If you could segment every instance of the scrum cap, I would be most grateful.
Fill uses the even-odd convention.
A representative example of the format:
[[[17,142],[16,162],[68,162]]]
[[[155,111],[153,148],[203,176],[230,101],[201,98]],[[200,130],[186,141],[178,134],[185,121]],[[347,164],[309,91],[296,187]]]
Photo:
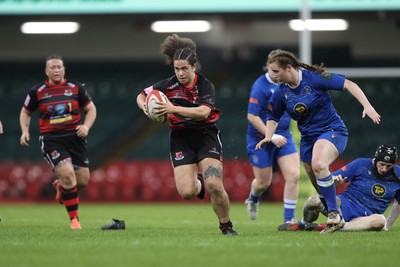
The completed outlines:
[[[385,144],[378,147],[375,153],[374,159],[376,164],[379,160],[380,161],[387,163],[395,164],[396,160],[397,162],[398,154],[397,149],[394,145],[390,144]]]

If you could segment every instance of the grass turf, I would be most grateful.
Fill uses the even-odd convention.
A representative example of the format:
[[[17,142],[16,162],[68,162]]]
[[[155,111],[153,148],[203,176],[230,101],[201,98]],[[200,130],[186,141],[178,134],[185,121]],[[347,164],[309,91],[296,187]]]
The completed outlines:
[[[218,228],[218,223],[209,203],[194,204],[181,202],[176,204],[93,204],[81,203],[80,214],[83,230],[70,230],[65,208],[56,204],[0,204],[0,213],[3,219],[0,223],[0,266],[58,267],[85,266],[101,267],[106,266],[153,266],[193,267],[232,266],[366,266],[397,266],[400,259],[398,251],[400,236],[400,227],[398,221],[389,232],[337,232],[331,235],[321,235],[317,232],[280,232],[276,230],[282,219],[282,204],[261,203],[259,217],[254,222],[248,219],[245,204],[231,204],[231,216],[235,228],[242,236],[222,236]],[[127,229],[123,231],[103,231],[99,228],[110,221],[112,217],[125,220]],[[298,218],[301,214],[301,207],[296,212]]]

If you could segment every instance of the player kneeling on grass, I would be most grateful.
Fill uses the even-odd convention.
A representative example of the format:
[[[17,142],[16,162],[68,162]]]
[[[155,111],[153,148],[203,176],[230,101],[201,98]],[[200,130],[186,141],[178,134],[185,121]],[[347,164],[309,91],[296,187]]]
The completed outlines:
[[[395,164],[397,160],[398,154],[396,147],[390,144],[378,146],[374,158],[360,158],[353,161],[332,174],[337,184],[349,183],[345,191],[337,196],[338,207],[340,207],[345,222],[340,229],[342,231],[373,231],[388,230],[397,218],[400,212],[400,208],[398,204],[400,200],[400,167]],[[298,223],[290,225],[284,230],[315,230],[324,229],[323,224],[312,223],[317,220],[320,213],[326,215],[326,211],[318,196],[318,194],[309,198],[304,205],[303,210],[303,219]],[[394,198],[394,203],[386,220],[384,213]],[[320,233],[327,233],[323,231]]]

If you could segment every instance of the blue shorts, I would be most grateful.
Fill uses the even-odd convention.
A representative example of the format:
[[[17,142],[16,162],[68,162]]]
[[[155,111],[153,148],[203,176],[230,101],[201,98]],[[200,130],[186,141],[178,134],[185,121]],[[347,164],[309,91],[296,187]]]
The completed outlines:
[[[311,163],[313,148],[315,143],[320,139],[325,139],[329,141],[334,144],[337,149],[339,153],[339,155],[342,154],[346,147],[348,139],[348,134],[346,133],[335,131],[331,131],[323,133],[321,135],[317,136],[306,136],[301,138],[300,147],[300,157],[302,162],[304,162]]]
[[[276,147],[275,145],[271,143],[264,146],[261,149],[255,150],[256,145],[260,140],[260,139],[252,137],[247,136],[247,151],[250,163],[253,166],[261,168],[264,168],[272,166],[275,158],[279,158],[290,154],[297,153],[296,147],[292,138],[287,138],[287,144],[280,148]]]
[[[345,221],[348,222],[355,218],[369,216],[372,214],[371,212],[366,210],[355,201],[353,201],[342,195],[337,196],[339,197],[341,201],[341,205],[342,215]]]

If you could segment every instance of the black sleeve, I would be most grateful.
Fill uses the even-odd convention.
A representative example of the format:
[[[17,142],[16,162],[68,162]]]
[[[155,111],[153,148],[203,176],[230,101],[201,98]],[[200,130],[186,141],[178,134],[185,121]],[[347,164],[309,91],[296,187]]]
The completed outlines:
[[[81,83],[76,83],[76,84],[78,88],[79,94],[78,96],[79,106],[84,107],[92,101],[91,97],[90,96],[84,87]]]
[[[24,107],[30,112],[34,112],[38,107],[37,90],[37,88],[35,87],[33,88],[32,88],[26,97],[24,104]]]
[[[167,79],[162,80],[158,82],[152,86],[154,90],[158,90],[164,93],[166,92],[166,88],[172,83],[173,83],[173,78],[174,80],[175,76],[173,76]]]
[[[199,86],[200,89],[199,94],[199,105],[204,105],[208,106],[213,109],[215,108],[215,88],[213,84],[209,80],[205,79]]]

